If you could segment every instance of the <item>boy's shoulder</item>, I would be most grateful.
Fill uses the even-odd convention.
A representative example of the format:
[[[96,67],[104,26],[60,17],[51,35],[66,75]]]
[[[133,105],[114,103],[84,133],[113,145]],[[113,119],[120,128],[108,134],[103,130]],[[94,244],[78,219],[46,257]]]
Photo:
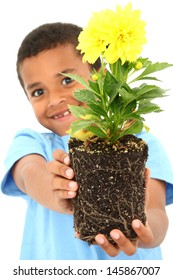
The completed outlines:
[[[62,138],[62,137],[50,131],[42,131],[44,132],[37,131],[29,128],[25,128],[17,131],[14,137],[14,140],[19,139],[25,139],[35,140],[40,142],[44,142],[57,141],[57,140]]]
[[[42,131],[44,132],[36,131],[35,130],[28,128],[18,130],[14,138],[14,141],[17,142],[25,144],[30,143],[38,143],[43,146],[46,147],[52,147],[54,150],[57,146],[57,148],[61,148],[67,151],[68,151],[68,143],[69,137],[68,135],[62,136],[56,134],[50,131]]]
[[[25,129],[21,129],[16,132],[15,137],[15,138],[18,137],[23,136],[37,138],[43,138],[56,137],[54,136],[58,137],[60,137],[52,132],[48,131],[42,131],[44,132],[34,130],[29,128],[23,128]]]

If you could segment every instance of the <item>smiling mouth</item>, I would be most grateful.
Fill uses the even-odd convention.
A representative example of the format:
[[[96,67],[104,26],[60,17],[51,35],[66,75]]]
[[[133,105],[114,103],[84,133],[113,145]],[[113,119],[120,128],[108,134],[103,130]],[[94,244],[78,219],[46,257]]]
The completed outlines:
[[[70,110],[65,111],[64,113],[58,114],[53,116],[52,118],[57,119],[59,119],[67,116],[71,114]]]

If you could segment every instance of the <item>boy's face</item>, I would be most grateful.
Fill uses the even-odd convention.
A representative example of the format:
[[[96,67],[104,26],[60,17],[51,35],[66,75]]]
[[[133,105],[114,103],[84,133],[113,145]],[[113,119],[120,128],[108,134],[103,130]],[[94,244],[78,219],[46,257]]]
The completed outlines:
[[[24,88],[38,120],[43,126],[59,135],[65,135],[71,124],[75,119],[68,109],[68,104],[80,106],[85,106],[85,104],[78,101],[72,96],[75,90],[82,87],[79,83],[59,73],[72,73],[81,76],[86,80],[90,78],[90,74],[91,70],[88,64],[82,62],[81,57],[76,54],[72,45],[70,45],[58,46],[55,48],[41,52],[37,55],[26,59],[20,64],[20,73],[24,84]]]

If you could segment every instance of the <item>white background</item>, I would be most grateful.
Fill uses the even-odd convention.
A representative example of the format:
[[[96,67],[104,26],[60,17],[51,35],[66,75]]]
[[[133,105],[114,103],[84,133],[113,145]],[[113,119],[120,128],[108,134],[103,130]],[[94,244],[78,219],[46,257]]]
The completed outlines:
[[[113,0],[68,0],[64,1],[54,0],[14,0],[1,1],[0,8],[0,35],[1,39],[0,48],[0,58],[1,80],[0,84],[1,94],[0,127],[1,132],[0,157],[0,176],[3,177],[4,168],[3,161],[8,147],[14,135],[18,129],[29,127],[40,131],[44,131],[37,122],[33,114],[29,103],[18,82],[15,67],[17,50],[21,42],[26,34],[39,25],[44,23],[57,21],[70,22],[83,26],[85,26],[93,11],[98,11],[103,8],[114,8],[116,4],[123,5],[130,1],[121,0],[117,1]],[[147,23],[147,34],[148,44],[144,47],[143,56],[148,57],[154,61],[162,61],[173,62],[173,52],[172,29],[173,24],[172,9],[172,5],[170,0],[159,1],[143,0],[132,0],[133,8],[142,9],[142,17]],[[25,204],[21,199],[17,198],[6,197],[0,193],[0,258],[8,262],[18,260],[25,212]],[[165,81],[160,85],[164,88],[170,88],[169,92],[170,96],[158,102],[165,111],[159,114],[152,114],[147,117],[147,124],[155,135],[159,137],[169,155],[171,161],[173,164],[172,126],[173,82],[173,69],[168,69],[160,77]],[[170,221],[170,225],[167,236],[162,246],[164,258],[166,260],[170,260],[172,256],[173,242],[171,237],[173,236],[173,223],[172,219],[173,213],[173,205],[167,207],[167,209]]]

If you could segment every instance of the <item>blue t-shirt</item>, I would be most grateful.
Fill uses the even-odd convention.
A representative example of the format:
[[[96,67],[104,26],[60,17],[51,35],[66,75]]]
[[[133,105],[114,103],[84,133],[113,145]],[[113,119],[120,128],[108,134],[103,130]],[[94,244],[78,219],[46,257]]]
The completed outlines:
[[[68,142],[69,136],[65,136],[61,137],[53,133],[38,133],[29,129],[25,129],[18,132],[11,145],[5,162],[6,168],[6,173],[1,184],[2,192],[8,195],[19,196],[23,197],[27,202],[27,208],[20,259],[27,260],[116,260],[134,260],[139,259],[143,260],[158,259],[162,258],[160,247],[149,249],[137,249],[137,252],[132,256],[128,256],[122,252],[117,257],[110,257],[97,245],[88,245],[88,243],[74,237],[73,215],[63,214],[55,212],[43,207],[20,190],[16,185],[11,175],[11,169],[15,162],[26,155],[36,153],[41,155],[48,161],[52,160],[52,154],[55,149],[62,149],[68,152]],[[171,166],[163,148],[156,138],[149,133],[142,132],[142,133],[136,136],[143,138],[149,145],[149,157],[147,162],[147,166],[151,172],[151,177],[163,180],[167,182],[167,196],[166,200],[167,204],[173,203],[173,172]]]

